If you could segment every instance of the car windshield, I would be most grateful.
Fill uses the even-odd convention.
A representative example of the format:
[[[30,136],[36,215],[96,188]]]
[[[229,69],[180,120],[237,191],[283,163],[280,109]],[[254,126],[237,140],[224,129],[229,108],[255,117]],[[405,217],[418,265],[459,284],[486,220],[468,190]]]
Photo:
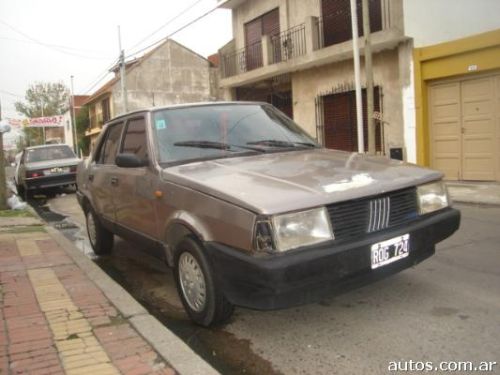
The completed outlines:
[[[319,147],[316,142],[301,129],[297,124],[270,105],[261,104],[215,104],[211,105],[168,109],[156,111],[153,115],[153,127],[160,163],[177,163],[191,160],[210,159],[245,153],[253,153],[279,151],[301,148]]]
[[[27,163],[36,162],[49,161],[53,160],[74,158],[76,157],[70,147],[65,145],[59,146],[53,146],[40,148],[30,149],[26,151],[26,159],[25,159]]]

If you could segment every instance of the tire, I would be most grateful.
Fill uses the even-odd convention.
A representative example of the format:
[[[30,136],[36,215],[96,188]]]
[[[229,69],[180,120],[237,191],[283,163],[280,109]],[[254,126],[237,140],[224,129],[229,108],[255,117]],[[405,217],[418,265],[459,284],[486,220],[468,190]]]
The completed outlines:
[[[17,195],[20,197],[25,198],[25,190],[24,186],[16,184]]]
[[[224,296],[218,287],[215,281],[212,269],[204,253],[203,247],[193,238],[189,236],[182,239],[175,249],[174,262],[174,272],[175,280],[178,292],[184,307],[188,315],[196,324],[207,327],[223,323],[227,321],[234,311],[234,307]]]
[[[91,246],[93,250],[96,255],[105,255],[111,253],[113,246],[114,240],[114,236],[112,232],[103,227],[93,209],[89,207],[85,210],[86,222],[86,226],[87,232]]]

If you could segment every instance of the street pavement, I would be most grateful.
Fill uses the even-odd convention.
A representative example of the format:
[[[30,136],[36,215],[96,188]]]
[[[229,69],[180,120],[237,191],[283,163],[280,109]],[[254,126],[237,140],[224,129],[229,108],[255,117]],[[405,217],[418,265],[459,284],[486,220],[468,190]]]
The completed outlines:
[[[319,303],[279,311],[263,312],[237,308],[231,322],[224,327],[211,330],[193,328],[187,336],[189,341],[202,341],[213,354],[212,360],[229,364],[223,373],[240,373],[243,368],[247,373],[320,374],[357,374],[362,373],[385,374],[391,361],[431,361],[436,365],[442,361],[495,361],[500,364],[500,256],[500,206],[456,204],[463,214],[461,228],[456,234],[438,245],[436,255],[416,266],[390,278],[343,295],[325,299]],[[121,272],[124,279],[133,279],[135,295],[154,306],[179,306],[170,270],[145,256],[141,248],[118,241],[114,254],[106,260],[115,264],[114,271]],[[73,194],[51,200],[49,204],[54,210],[72,215],[75,222],[84,222]],[[173,317],[186,325],[184,318],[176,312]]]

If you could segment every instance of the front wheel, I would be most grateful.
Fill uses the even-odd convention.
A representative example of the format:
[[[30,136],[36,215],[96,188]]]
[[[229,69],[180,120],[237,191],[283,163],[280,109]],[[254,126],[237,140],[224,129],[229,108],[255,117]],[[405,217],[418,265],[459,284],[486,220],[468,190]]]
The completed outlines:
[[[227,301],[217,286],[214,279],[212,269],[204,254],[203,248],[193,237],[186,237],[177,245],[174,260],[175,270],[174,270],[177,289],[184,307],[190,318],[196,323],[206,327],[222,323],[229,319],[233,312],[234,308],[232,304]]]
[[[93,210],[90,207],[86,209],[86,224],[87,232],[91,246],[93,250],[96,255],[102,255],[109,254],[113,247],[114,237],[113,233],[104,228],[97,217]]]

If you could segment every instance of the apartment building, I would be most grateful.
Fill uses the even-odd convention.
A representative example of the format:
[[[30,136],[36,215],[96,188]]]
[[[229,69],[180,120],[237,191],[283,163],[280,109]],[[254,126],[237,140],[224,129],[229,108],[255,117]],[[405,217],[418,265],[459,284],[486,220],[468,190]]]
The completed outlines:
[[[222,3],[221,7],[232,9],[234,39],[220,50],[221,58],[221,85],[228,98],[240,100],[260,100],[270,102],[295,119],[307,131],[326,147],[349,151],[357,151],[356,107],[354,85],[351,21],[349,0],[252,0],[246,1],[235,0]],[[376,147],[379,154],[405,157],[401,83],[410,81],[410,70],[405,68],[411,58],[411,44],[403,31],[402,2],[393,0],[370,0],[370,25],[372,33],[372,41],[375,93],[376,129]],[[361,0],[358,0],[359,34],[364,34],[361,19]],[[364,127],[367,134],[365,110]],[[368,137],[365,133],[365,148]],[[360,46],[364,43],[361,37]]]
[[[445,88],[449,79],[461,80],[487,72],[489,79],[481,95],[484,99],[488,92],[492,98],[488,105],[492,121],[489,134],[493,140],[500,139],[500,127],[491,103],[497,103],[496,94],[499,90],[495,71],[500,63],[498,31],[493,30],[500,27],[500,2],[493,0],[474,1],[469,0],[369,0],[375,95],[376,149],[379,154],[427,165],[442,170],[449,179],[500,180],[500,151],[491,152],[487,158],[465,156],[470,145],[481,148],[481,141],[463,144],[465,137],[455,134],[455,143],[443,141],[442,136],[447,137],[445,126],[440,126],[440,101],[428,103],[438,96],[429,91],[442,92],[433,80],[441,79]],[[350,6],[350,0],[227,0],[220,2],[219,7],[232,10],[234,39],[220,49],[221,76],[220,85],[227,99],[268,101],[292,117],[307,131],[326,147],[357,152],[357,136]],[[359,44],[362,54],[364,45],[361,15],[361,0],[357,0]],[[363,89],[365,148],[367,141],[365,93]],[[447,65],[451,56],[461,61],[458,65]],[[455,131],[461,131],[463,118],[455,124]],[[434,43],[456,43],[434,49]],[[362,82],[365,83],[363,57],[361,61]],[[454,147],[454,161],[450,157],[448,147]],[[489,148],[499,150],[497,143],[489,143]],[[472,166],[468,173],[464,171],[464,165]],[[488,35],[475,36],[486,31]],[[464,103],[476,99],[469,97]],[[440,61],[434,66],[436,57]]]
[[[126,78],[128,111],[157,106],[190,102],[210,101],[217,100],[219,93],[217,85],[218,69],[212,62],[172,39],[168,39],[141,57],[127,62],[126,67]],[[114,70],[115,76],[90,96],[86,103],[89,108],[90,127],[86,133],[90,138],[93,145],[104,124],[110,119],[124,112],[119,72],[118,66]]]

